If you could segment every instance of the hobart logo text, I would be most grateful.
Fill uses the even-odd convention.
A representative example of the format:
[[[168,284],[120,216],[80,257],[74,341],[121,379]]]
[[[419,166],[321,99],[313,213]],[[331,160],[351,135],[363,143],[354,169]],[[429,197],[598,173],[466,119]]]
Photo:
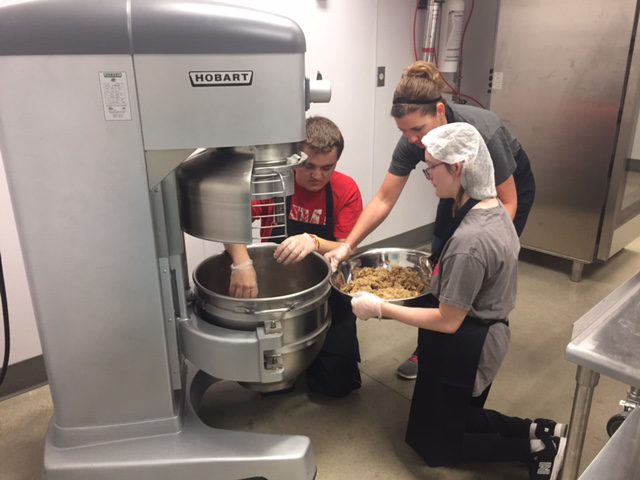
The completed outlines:
[[[252,85],[253,71],[244,70],[246,71],[193,71],[189,72],[190,81],[193,87],[207,87],[230,86],[245,86]]]

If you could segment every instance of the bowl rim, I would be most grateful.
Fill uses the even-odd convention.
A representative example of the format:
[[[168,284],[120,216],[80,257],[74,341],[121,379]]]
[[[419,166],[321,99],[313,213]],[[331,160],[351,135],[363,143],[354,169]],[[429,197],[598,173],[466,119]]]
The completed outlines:
[[[391,247],[377,247],[372,249],[364,250],[354,255],[341,262],[338,266],[335,271],[330,274],[329,281],[331,287],[344,296],[350,299],[355,298],[352,294],[345,292],[336,284],[335,280],[340,270],[340,265],[362,257],[368,254],[391,253],[401,253],[399,252],[414,253],[422,257],[429,257],[432,253],[413,248]],[[431,293],[430,291],[425,291],[419,295],[389,300],[384,299],[390,303],[396,303],[400,304],[404,302],[411,301],[422,298]]]
[[[303,290],[290,294],[271,297],[244,298],[238,297],[233,297],[229,295],[216,292],[206,287],[197,278],[197,274],[205,263],[226,255],[230,258],[229,253],[224,250],[222,252],[209,256],[203,260],[194,268],[192,273],[193,289],[197,297],[199,291],[204,293],[208,296],[231,302],[251,303],[256,305],[267,304],[292,298],[304,297],[315,290],[320,289],[327,283],[331,284],[331,268],[329,263],[324,256],[316,252],[311,252],[310,255],[323,261],[327,269],[321,281],[314,285]],[[248,250],[257,249],[265,249],[270,248],[274,250],[279,246],[274,242],[262,242],[247,245]]]

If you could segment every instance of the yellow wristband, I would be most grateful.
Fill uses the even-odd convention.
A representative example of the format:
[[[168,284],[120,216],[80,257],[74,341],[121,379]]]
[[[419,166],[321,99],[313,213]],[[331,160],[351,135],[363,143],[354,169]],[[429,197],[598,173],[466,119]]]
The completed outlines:
[[[309,235],[315,240],[316,246],[316,250],[319,250],[320,246],[320,239],[317,235],[313,234]]]

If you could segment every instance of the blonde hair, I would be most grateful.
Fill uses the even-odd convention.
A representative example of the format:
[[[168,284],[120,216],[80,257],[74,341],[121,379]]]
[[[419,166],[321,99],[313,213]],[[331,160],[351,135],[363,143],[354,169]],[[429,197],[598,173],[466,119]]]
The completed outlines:
[[[400,118],[408,114],[418,111],[425,115],[430,114],[435,116],[437,103],[446,103],[441,97],[445,84],[441,74],[435,65],[431,63],[423,61],[417,61],[405,69],[394,93],[391,115],[395,118]],[[412,103],[411,100],[418,102],[426,102],[433,101],[432,103],[420,104]]]

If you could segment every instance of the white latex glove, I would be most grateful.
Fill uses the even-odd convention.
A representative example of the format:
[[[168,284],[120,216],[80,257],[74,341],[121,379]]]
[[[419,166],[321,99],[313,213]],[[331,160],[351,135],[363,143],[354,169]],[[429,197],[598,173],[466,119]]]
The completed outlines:
[[[352,252],[350,245],[345,242],[341,242],[339,246],[332,250],[324,254],[324,256],[330,263],[332,272],[336,271],[339,264],[350,256]]]
[[[229,291],[229,296],[240,298],[256,298],[258,294],[257,275],[251,260],[240,264],[231,266],[231,273]]]
[[[282,242],[277,248],[274,253],[274,257],[278,263],[281,263],[287,265],[301,261],[309,254],[317,249],[317,241],[315,237],[303,232],[302,234],[289,237]]]
[[[381,309],[382,305],[385,301],[381,298],[369,292],[357,292],[352,299],[351,302],[353,312],[359,319],[366,320],[373,317],[381,319]]]

